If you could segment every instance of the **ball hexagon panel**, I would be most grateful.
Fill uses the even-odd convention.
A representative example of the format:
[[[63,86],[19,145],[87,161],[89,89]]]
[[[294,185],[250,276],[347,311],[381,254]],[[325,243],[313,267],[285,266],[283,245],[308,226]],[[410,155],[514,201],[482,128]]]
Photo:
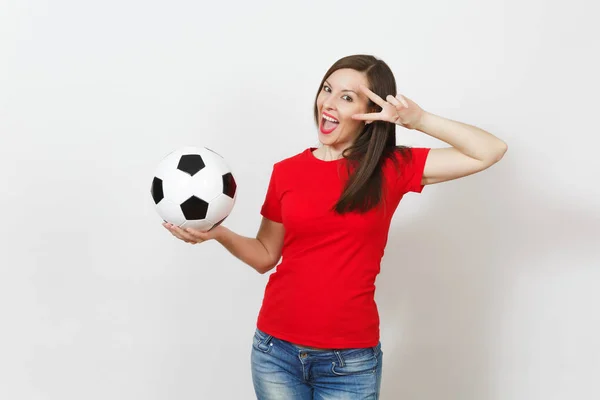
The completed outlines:
[[[164,180],[161,174],[166,171],[177,169],[181,156],[185,154],[192,154],[195,152],[195,148],[191,147],[186,147],[179,149],[175,150],[165,156],[158,166],[157,170],[155,172],[155,176],[159,178]]]
[[[211,150],[204,148],[200,148],[202,149],[198,149],[198,153],[200,154],[207,165],[212,165],[218,173],[223,174],[232,171],[222,156],[215,152]]]
[[[221,179],[218,179],[220,173],[218,164],[214,163],[207,163],[207,166],[193,177],[190,188],[192,194],[208,202],[223,193],[223,183]]]
[[[177,169],[173,169],[162,172],[162,184],[164,197],[178,204],[182,203],[193,195],[192,182],[193,184],[193,177],[186,173]]]
[[[234,205],[235,200],[221,193],[217,198],[213,199],[209,204],[208,210],[206,218],[214,223],[220,222],[227,217],[229,213],[232,209]]]
[[[202,231],[207,231],[211,229],[214,225],[211,221],[205,219],[203,220],[189,220],[184,222],[181,226],[183,228],[189,228],[196,229]]]
[[[162,219],[171,223],[175,225],[180,226],[186,222],[185,216],[184,216],[179,203],[175,203],[167,199],[164,199],[156,205],[156,209],[159,215]]]

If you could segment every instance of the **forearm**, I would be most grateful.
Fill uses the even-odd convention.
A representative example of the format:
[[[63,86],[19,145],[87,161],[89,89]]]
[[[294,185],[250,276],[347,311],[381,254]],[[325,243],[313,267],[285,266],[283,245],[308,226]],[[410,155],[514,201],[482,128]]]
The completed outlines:
[[[219,226],[219,231],[215,239],[229,251],[233,255],[237,258],[250,266],[261,274],[271,269],[272,265],[271,257],[267,250],[258,239],[242,236],[234,232],[223,226]]]
[[[496,162],[505,152],[507,148],[506,143],[490,133],[477,127],[460,122],[447,119],[437,115],[425,112],[422,117],[419,124],[414,128],[420,131],[447,143],[462,153],[472,158],[488,163]]]

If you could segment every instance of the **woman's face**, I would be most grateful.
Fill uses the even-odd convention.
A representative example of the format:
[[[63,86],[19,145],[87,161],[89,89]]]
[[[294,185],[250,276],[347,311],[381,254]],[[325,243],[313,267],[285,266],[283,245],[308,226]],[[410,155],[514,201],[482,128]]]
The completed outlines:
[[[359,89],[360,85],[369,86],[366,74],[352,69],[339,69],[332,73],[325,81],[317,97],[317,108],[320,117],[319,128],[319,139],[322,144],[336,147],[345,148],[352,144],[364,126],[364,122],[351,119],[352,114],[367,113],[368,99]]]

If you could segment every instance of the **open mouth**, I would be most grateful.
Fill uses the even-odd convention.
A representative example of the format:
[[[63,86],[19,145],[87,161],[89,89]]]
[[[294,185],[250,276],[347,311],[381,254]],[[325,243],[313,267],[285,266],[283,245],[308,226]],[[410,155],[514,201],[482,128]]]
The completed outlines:
[[[339,121],[335,118],[323,112],[321,121],[320,128],[321,133],[325,134],[329,134],[335,130],[339,124]]]

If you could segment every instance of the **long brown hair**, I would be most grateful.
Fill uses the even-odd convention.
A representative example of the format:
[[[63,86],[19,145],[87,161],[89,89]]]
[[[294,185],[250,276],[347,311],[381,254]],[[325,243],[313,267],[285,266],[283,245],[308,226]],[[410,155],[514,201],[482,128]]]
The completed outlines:
[[[366,124],[353,144],[341,154],[347,161],[349,177],[344,190],[333,209],[340,214],[353,211],[366,212],[378,205],[382,201],[383,179],[382,167],[387,158],[391,158],[397,168],[399,168],[394,153],[398,152],[407,161],[411,154],[407,146],[396,146],[395,124],[383,121],[375,121]],[[365,74],[369,84],[369,89],[384,99],[389,95],[396,96],[397,92],[395,79],[392,71],[385,62],[370,55],[351,55],[340,59],[333,64],[325,74],[317,92],[317,98],[322,88],[324,83],[332,73],[339,69],[350,68]],[[369,100],[368,106],[369,112],[381,112],[381,107]],[[315,121],[318,127],[320,120],[320,115],[315,97],[314,114]]]

